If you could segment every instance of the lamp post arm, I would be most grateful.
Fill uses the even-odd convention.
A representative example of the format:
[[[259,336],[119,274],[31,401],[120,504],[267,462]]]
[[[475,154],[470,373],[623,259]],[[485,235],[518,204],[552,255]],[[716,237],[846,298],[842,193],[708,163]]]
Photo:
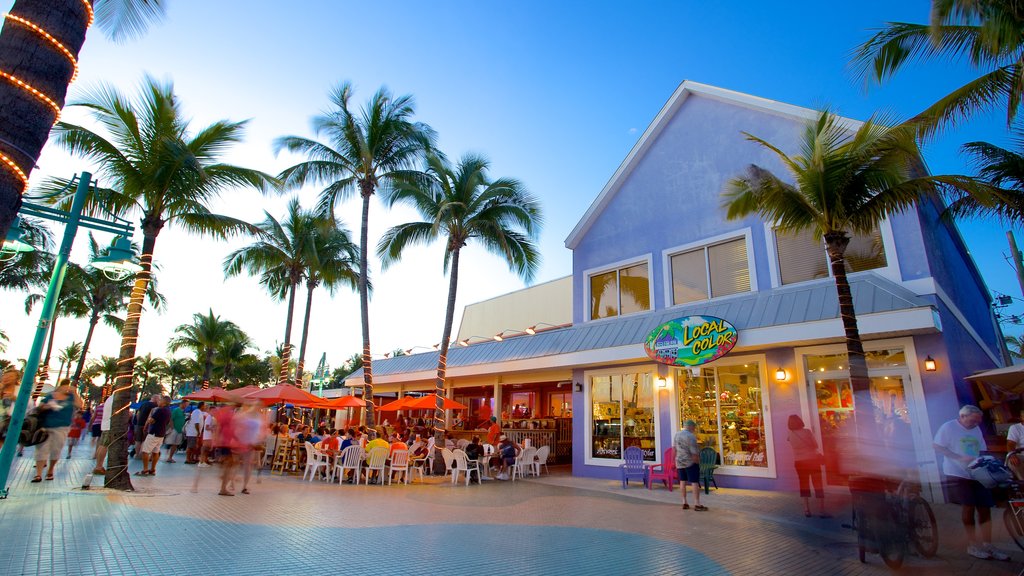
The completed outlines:
[[[79,219],[88,190],[91,174],[84,171],[80,177],[70,212],[67,217],[63,238],[55,262],[51,278],[43,304],[40,318],[12,412],[5,442],[0,450],[0,499],[6,499],[9,493],[8,481],[28,405],[29,398],[38,367],[45,337],[52,321],[58,298],[66,272],[67,264],[78,227]]]

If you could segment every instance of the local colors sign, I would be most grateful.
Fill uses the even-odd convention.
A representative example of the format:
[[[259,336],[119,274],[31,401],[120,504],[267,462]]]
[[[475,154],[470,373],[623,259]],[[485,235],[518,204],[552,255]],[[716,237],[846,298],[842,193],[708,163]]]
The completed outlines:
[[[698,366],[715,360],[727,354],[737,343],[737,331],[730,323],[723,319],[709,316],[687,316],[663,323],[649,334],[644,345],[646,353],[654,360],[664,364],[680,366]]]

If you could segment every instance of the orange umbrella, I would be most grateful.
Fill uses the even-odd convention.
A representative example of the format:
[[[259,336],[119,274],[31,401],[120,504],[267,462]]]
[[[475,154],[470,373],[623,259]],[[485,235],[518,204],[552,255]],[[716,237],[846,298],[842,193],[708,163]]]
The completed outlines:
[[[189,400],[221,402],[239,402],[243,397],[235,391],[229,391],[219,387],[198,391],[182,398]]]
[[[282,403],[288,403],[303,406],[317,406],[321,403],[321,399],[307,392],[292,385],[286,384],[282,384],[252,392],[245,396],[246,399],[256,399],[267,405]]]
[[[318,408],[333,409],[349,408],[353,407],[362,408],[366,407],[367,403],[366,401],[355,396],[348,395],[328,400],[322,399],[321,403],[317,406]]]
[[[396,411],[405,409],[409,409],[408,404],[418,399],[410,396],[404,396],[393,401],[383,405],[378,408],[379,411]]]
[[[436,409],[435,395],[427,395],[414,400],[408,403],[403,407],[406,409]],[[444,410],[456,410],[467,409],[467,406],[446,397],[442,397],[443,407]]]

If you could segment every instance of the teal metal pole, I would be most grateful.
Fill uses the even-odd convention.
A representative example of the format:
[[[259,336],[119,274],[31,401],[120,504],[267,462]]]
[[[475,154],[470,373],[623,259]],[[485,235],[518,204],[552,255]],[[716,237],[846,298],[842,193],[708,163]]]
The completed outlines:
[[[60,247],[57,254],[51,278],[43,304],[40,318],[13,409],[5,441],[0,449],[0,499],[6,499],[9,494],[8,481],[28,405],[28,401],[39,365],[44,342],[55,311],[57,301],[65,275],[68,260],[77,231],[81,213],[91,180],[91,173],[83,172],[80,177]]]

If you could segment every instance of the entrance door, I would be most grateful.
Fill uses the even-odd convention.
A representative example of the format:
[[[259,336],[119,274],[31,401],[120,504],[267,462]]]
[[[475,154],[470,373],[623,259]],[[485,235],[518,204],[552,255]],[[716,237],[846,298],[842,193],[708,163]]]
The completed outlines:
[[[808,376],[809,398],[812,403],[811,414],[817,414],[822,450],[825,457],[826,482],[831,485],[847,485],[842,465],[843,445],[852,434],[853,416],[856,402],[849,379],[847,354],[806,355],[804,359]],[[909,374],[902,349],[888,349],[867,352],[870,383],[870,396],[885,452],[897,458],[913,458],[914,434],[911,424],[913,396],[908,393]],[[916,463],[907,462],[912,468]]]

